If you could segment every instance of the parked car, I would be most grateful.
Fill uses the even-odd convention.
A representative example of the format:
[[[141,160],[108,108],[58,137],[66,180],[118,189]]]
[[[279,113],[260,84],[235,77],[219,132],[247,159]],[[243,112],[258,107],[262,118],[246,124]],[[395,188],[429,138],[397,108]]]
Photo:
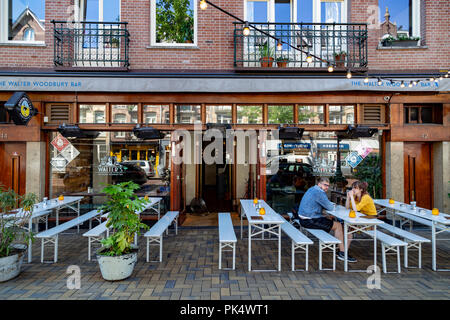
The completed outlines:
[[[290,163],[305,163],[311,165],[313,164],[312,158],[310,156],[298,155],[294,155],[288,154],[290,155],[280,155],[269,158],[266,164],[266,175],[271,175],[276,174],[277,171],[281,163],[285,162]]]
[[[140,185],[145,184],[147,181],[147,175],[143,168],[133,163],[129,162],[120,162],[117,164],[122,165],[123,172],[119,175],[113,175],[112,178],[113,183],[119,183],[128,181],[132,181]]]
[[[128,164],[128,163],[136,165],[140,167],[145,171],[147,178],[154,177],[155,174],[154,169],[150,162],[149,161],[141,160],[128,160],[123,162]]]
[[[295,186],[296,189],[306,191],[310,187],[315,185],[315,177],[313,174],[313,167],[306,163],[300,163],[280,162],[279,167],[277,172],[267,178],[268,189],[275,188],[275,189]],[[294,182],[294,177],[297,179]]]

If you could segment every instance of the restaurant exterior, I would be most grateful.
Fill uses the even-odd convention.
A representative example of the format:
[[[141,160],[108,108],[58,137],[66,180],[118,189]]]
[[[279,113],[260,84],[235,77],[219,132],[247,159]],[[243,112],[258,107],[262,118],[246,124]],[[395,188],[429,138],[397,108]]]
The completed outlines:
[[[450,82],[446,76],[450,60],[448,45],[440,43],[436,25],[448,31],[448,19],[418,22],[415,14],[410,20],[410,35],[420,34],[421,39],[413,48],[384,47],[379,39],[380,28],[372,28],[370,8],[379,8],[378,1],[247,1],[215,1],[217,5],[248,21],[264,21],[252,24],[282,39],[284,44],[272,54],[290,56],[287,66],[262,66],[259,60],[260,50],[266,44],[276,46],[270,37],[253,30],[247,38],[242,34],[242,26],[212,7],[200,11],[197,1],[189,1],[188,15],[193,18],[192,31],[183,39],[164,40],[159,30],[165,26],[155,16],[161,1],[115,1],[111,7],[103,6],[103,1],[46,1],[44,7],[29,8],[45,27],[45,39],[19,40],[8,37],[6,26],[0,33],[0,137],[0,182],[20,192],[35,192],[41,198],[65,194],[86,196],[83,205],[86,210],[102,203],[102,184],[132,180],[140,185],[139,193],[165,197],[165,209],[182,211],[181,218],[204,204],[209,212],[234,211],[238,209],[239,199],[256,197],[267,200],[273,209],[283,214],[297,206],[304,192],[322,175],[336,180],[335,189],[337,195],[358,176],[358,167],[364,165],[366,158],[379,158],[381,190],[369,190],[374,197],[391,198],[406,202],[416,201],[418,206],[449,212],[450,150]],[[411,12],[435,12],[440,9],[426,1],[411,1]],[[329,65],[318,59],[308,64],[306,51],[334,64],[334,72],[328,72]],[[339,51],[347,51],[347,57],[342,66],[332,55]],[[75,24],[65,17],[70,10],[75,16]],[[312,21],[306,29],[299,21]],[[138,12],[147,12],[144,18],[136,18]],[[11,6],[11,2],[0,0],[2,6]],[[336,179],[340,171],[346,182]],[[12,100],[14,95],[26,100]]]

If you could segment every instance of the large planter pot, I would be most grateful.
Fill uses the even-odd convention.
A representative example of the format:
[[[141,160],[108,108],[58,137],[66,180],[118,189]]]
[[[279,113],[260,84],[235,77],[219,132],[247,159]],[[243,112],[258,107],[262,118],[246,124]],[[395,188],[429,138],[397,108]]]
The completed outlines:
[[[106,256],[99,254],[102,250],[98,251],[96,256],[99,264],[102,276],[106,280],[113,281],[122,280],[128,278],[132,274],[135,265],[137,261],[137,250],[125,255],[119,256]]]
[[[4,282],[14,278],[20,274],[22,263],[25,255],[24,254],[26,250],[26,246],[22,246],[20,247],[16,247],[16,253],[12,255],[6,257],[0,258],[0,282]]]
[[[340,55],[335,55],[335,66],[338,68],[344,68],[345,66],[346,54],[338,54]]]
[[[263,57],[261,58],[260,59],[261,67],[271,67],[273,66],[274,58],[272,57]]]
[[[386,41],[382,42],[382,45],[385,47],[417,47],[418,41],[416,40],[396,40],[392,41]]]

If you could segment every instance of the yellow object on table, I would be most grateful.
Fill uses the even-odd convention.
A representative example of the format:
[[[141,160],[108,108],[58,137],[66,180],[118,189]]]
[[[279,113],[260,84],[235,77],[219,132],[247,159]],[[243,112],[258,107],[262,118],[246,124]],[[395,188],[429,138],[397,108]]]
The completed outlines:
[[[433,208],[432,211],[432,215],[436,215],[435,216],[439,215],[439,210],[437,208]]]
[[[64,196],[62,195],[61,194],[58,198],[59,201],[63,201],[64,200]]]
[[[393,199],[389,199],[389,204],[394,204],[395,202]]]
[[[256,205],[258,202],[258,198],[254,198],[253,201],[254,204]]]
[[[350,210],[349,215],[350,218],[356,218],[356,214],[354,210]]]
[[[145,195],[144,198],[145,201],[148,201],[149,199],[148,195]]]
[[[265,208],[260,208],[259,211],[260,216],[261,215],[265,215]]]

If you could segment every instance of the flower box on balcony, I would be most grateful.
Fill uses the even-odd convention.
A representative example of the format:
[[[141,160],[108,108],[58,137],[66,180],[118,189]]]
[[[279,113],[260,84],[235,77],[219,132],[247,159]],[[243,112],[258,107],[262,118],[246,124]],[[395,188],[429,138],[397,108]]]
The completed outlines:
[[[391,36],[388,37],[381,40],[381,45],[384,47],[416,47],[420,38],[418,37],[399,36],[398,38],[395,38]]]

